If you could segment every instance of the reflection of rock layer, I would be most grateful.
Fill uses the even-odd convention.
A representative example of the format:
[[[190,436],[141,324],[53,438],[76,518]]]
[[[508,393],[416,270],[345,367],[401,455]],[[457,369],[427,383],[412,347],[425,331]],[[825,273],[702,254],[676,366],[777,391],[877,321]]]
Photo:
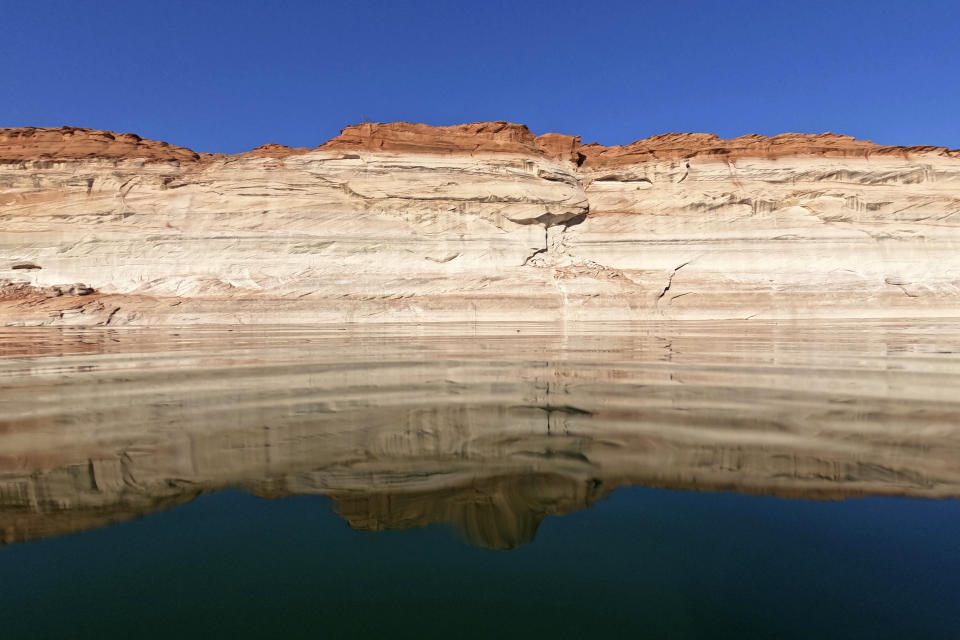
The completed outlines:
[[[487,548],[510,549],[532,541],[541,522],[548,515],[561,514],[585,508],[606,495],[599,480],[544,473],[481,478],[467,485],[427,491],[386,493],[363,493],[351,492],[330,494],[337,506],[337,512],[356,529],[373,531],[417,527],[432,523],[450,523],[457,527],[470,543]]]
[[[420,321],[538,319],[956,316],[960,251],[960,152],[932,147],[884,147],[842,136],[747,136],[727,141],[701,134],[658,136],[621,147],[582,146],[576,136],[533,136],[522,124],[486,123],[448,127],[370,123],[345,129],[342,135],[314,150],[268,146],[240,155],[202,154],[129,135],[83,130],[0,129],[0,322],[38,324],[187,324],[206,322]]]
[[[529,541],[544,516],[584,508],[619,486],[635,484],[823,498],[876,494],[937,497],[960,496],[960,401],[956,398],[958,342],[949,325],[902,327],[883,325],[752,325],[649,328],[627,334],[593,335],[544,331],[531,335],[453,337],[237,330],[230,333],[29,333],[30,339],[74,356],[0,359],[0,533],[9,542],[90,527],[160,509],[210,491],[239,486],[266,497],[318,493],[335,499],[338,511],[358,529],[380,529],[450,522],[475,544],[504,549]],[[151,345],[155,354],[135,354]]]

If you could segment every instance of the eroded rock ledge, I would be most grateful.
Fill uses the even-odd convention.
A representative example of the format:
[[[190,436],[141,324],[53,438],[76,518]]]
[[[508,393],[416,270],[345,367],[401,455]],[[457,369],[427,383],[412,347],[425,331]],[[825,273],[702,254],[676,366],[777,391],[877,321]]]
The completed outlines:
[[[680,318],[957,316],[960,275],[960,151],[933,146],[891,147],[831,134],[752,135],[726,140],[707,134],[665,134],[614,147],[581,143],[580,137],[558,134],[533,135],[525,125],[493,122],[440,127],[406,123],[362,123],[314,149],[268,144],[240,155],[205,154],[128,134],[73,128],[0,129],[0,321],[4,324],[43,324],[403,321]],[[95,296],[50,295],[81,283]]]
[[[535,136],[525,125],[500,121],[441,126],[404,122],[359,124],[346,127],[340,135],[318,146],[315,150],[348,150],[438,154],[447,153],[514,153],[544,156],[577,162],[579,153],[587,165],[604,166],[642,161],[713,156],[720,160],[743,158],[779,158],[796,155],[844,158],[877,155],[894,155],[908,159],[913,155],[932,155],[960,157],[960,150],[931,146],[885,146],[843,135],[787,133],[772,137],[752,134],[730,139],[704,133],[670,133],[657,135],[622,146],[604,146],[596,143],[582,144],[579,136],[551,133]],[[143,159],[155,161],[198,162],[226,155],[196,152],[164,142],[144,139],[134,134],[65,126],[58,129],[29,127],[0,129],[0,161],[107,159]],[[292,148],[272,142],[234,157],[281,157],[311,152],[307,147]]]

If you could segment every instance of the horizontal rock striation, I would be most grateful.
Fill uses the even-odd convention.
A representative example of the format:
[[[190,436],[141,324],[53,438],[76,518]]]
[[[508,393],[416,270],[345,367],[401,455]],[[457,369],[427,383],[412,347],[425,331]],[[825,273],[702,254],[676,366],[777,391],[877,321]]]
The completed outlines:
[[[272,144],[238,155],[204,154],[127,134],[73,128],[0,130],[0,324],[171,324],[248,322],[293,323],[379,321],[544,320],[956,316],[960,311],[960,152],[938,147],[887,147],[836,135],[745,136],[726,141],[707,134],[666,134],[618,147],[604,147],[561,134],[534,135],[523,125],[495,121],[443,127],[405,123],[366,123],[348,127],[336,138],[312,150]]]

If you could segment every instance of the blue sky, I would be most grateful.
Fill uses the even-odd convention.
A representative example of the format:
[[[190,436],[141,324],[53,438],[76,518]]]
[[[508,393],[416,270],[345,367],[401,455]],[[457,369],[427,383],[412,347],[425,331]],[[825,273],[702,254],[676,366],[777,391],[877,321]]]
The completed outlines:
[[[960,148],[960,1],[815,1],[680,1],[420,2],[412,0],[340,2],[74,1],[0,0],[4,36],[0,40],[0,126],[82,126],[132,132],[202,151],[239,152],[267,142],[314,147],[353,122],[403,120],[441,124],[486,120],[508,120],[527,124],[536,133],[553,131],[583,135],[584,141],[618,144],[669,131],[706,131],[728,137],[749,133],[834,131],[889,144],[934,144]]]

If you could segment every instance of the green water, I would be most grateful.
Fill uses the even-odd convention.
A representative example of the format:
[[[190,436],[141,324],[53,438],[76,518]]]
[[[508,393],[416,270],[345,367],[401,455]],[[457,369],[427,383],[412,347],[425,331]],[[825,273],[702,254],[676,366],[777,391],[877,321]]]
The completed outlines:
[[[960,349],[951,325],[889,323],[809,327],[702,325],[612,328],[579,332],[527,326],[517,336],[495,326],[465,339],[462,329],[356,331],[284,329],[143,332],[18,330],[5,334],[0,349],[0,551],[0,638],[208,637],[455,638],[549,637],[754,638],[957,638],[960,621]]]
[[[833,503],[633,488],[620,490],[592,509],[545,521],[532,545],[504,553],[465,546],[445,527],[374,533],[354,531],[332,513],[325,499],[300,497],[270,502],[232,491],[208,496],[178,509],[91,533],[31,543],[0,552],[4,638],[189,637],[524,637],[799,638],[953,638],[960,619],[956,596],[960,593],[960,503],[873,498]]]

